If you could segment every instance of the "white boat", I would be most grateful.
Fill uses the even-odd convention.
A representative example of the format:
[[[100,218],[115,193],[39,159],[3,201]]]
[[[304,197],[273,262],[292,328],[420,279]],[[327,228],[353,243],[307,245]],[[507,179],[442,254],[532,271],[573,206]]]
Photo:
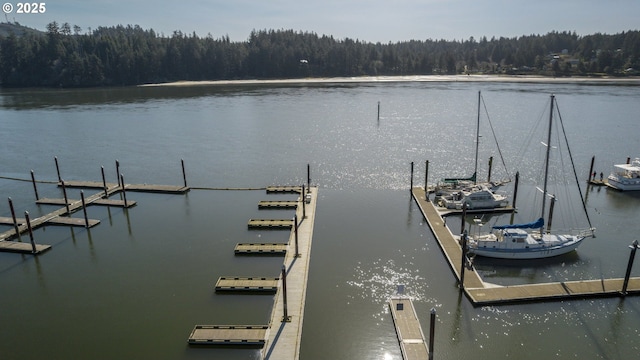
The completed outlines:
[[[485,186],[475,185],[464,189],[461,189],[439,196],[434,200],[437,205],[444,208],[462,210],[465,204],[466,204],[467,209],[491,209],[507,207],[509,203],[507,198],[505,195],[494,193]]]
[[[494,258],[511,259],[535,259],[546,258],[561,255],[575,250],[587,236],[592,236],[594,230],[591,226],[587,231],[580,231],[574,234],[551,234],[549,227],[545,231],[545,205],[547,196],[549,160],[551,147],[551,134],[553,117],[554,101],[555,97],[551,95],[551,108],[549,118],[549,127],[546,145],[546,151],[544,173],[544,187],[542,191],[542,216],[533,223],[493,226],[493,232],[488,234],[472,236],[469,237],[468,246],[469,251],[475,255]],[[553,211],[555,197],[551,197],[550,215]]]
[[[636,191],[640,190],[640,158],[636,158],[630,163],[614,165],[614,169],[607,179],[607,185],[612,188],[622,191]]]

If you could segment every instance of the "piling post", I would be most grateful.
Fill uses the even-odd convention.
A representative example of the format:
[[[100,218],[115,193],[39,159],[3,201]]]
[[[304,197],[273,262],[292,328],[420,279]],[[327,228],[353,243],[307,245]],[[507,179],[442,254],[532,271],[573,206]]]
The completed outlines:
[[[295,248],[295,257],[299,257],[300,256],[299,252],[298,237],[298,220],[297,215],[298,214],[294,215],[294,230]]]
[[[57,156],[56,158],[55,156],[54,159],[57,173],[58,181],[59,182],[63,181],[62,180],[60,173],[59,165]]]
[[[430,312],[430,323],[429,344],[429,360],[433,360],[434,346],[435,321],[436,319],[436,309],[432,308]]]
[[[61,183],[63,192],[65,205],[67,213],[68,214],[70,214],[69,202],[68,199],[65,184],[63,179],[61,179]]]
[[[120,180],[122,191],[124,202],[124,207],[127,208],[127,203],[125,187],[124,178],[122,174],[121,173],[119,180],[120,178]]]
[[[15,231],[19,241],[21,242],[22,241],[21,238],[19,228],[12,201],[11,197],[9,197],[8,200],[12,217],[14,228]]]
[[[492,166],[493,161],[493,157],[492,155],[489,159],[488,166],[488,175],[487,182],[491,183]]]
[[[591,183],[591,179],[593,172],[594,165],[595,159],[595,155],[593,155],[591,160],[590,169],[588,175],[587,183]]]
[[[120,173],[119,169],[120,163],[119,165],[119,160],[116,159],[115,164],[116,162],[116,176],[119,187],[121,185],[120,182]]]
[[[429,160],[426,160],[425,165],[425,180],[424,184],[425,194],[425,199],[428,203],[429,200],[428,187],[428,182],[429,164]]]
[[[625,276],[623,284],[623,287],[621,292],[622,296],[626,296],[627,294],[627,289],[630,276],[632,267],[634,260],[636,251],[638,248],[638,240],[634,240],[634,241],[630,247],[631,251]]]
[[[412,191],[413,187],[414,168],[414,163],[412,160],[411,164],[410,185],[410,192]]]
[[[283,308],[283,315],[282,322],[290,322],[292,318],[288,315],[287,308],[287,301],[286,280],[286,268],[284,264],[282,267],[282,276]]]
[[[101,166],[101,172],[103,184],[104,189],[105,197],[108,197],[108,189],[105,176],[104,167],[105,166]]]
[[[28,211],[25,211],[25,221],[26,221],[32,247],[32,253],[34,254],[37,252],[32,229],[29,217],[29,215]]]
[[[377,119],[379,122],[380,118],[380,101],[378,101],[377,106]]]
[[[36,200],[39,200],[39,197],[37,189],[36,182],[33,169],[32,171],[31,169],[31,177],[34,190],[35,194]]]
[[[307,167],[307,192],[310,192],[310,184],[311,180],[310,169],[310,165],[308,162]]]
[[[90,227],[86,208],[86,204],[83,190],[80,191],[81,196],[82,206],[84,214],[85,223],[85,227],[88,228]]]
[[[460,233],[464,233],[465,231],[465,220],[466,218],[467,204],[463,202],[462,209],[461,228]]]
[[[305,186],[303,183],[302,188],[302,193],[300,198],[301,198],[303,214],[303,222],[305,218],[306,220],[306,205],[305,207],[306,202],[305,195]]]
[[[626,164],[630,164],[630,157],[627,157]]]
[[[513,200],[512,205],[515,210],[516,207],[516,203],[517,195],[519,180],[519,170],[515,175],[515,182],[514,189]]]
[[[464,277],[466,265],[467,249],[467,235],[466,229],[463,233],[461,238],[462,242],[461,247],[462,245],[462,256],[461,263],[460,282],[459,287],[461,291],[464,290]]]
[[[182,170],[184,183],[184,187],[187,187],[186,173],[185,170],[184,160],[182,158],[181,160]]]

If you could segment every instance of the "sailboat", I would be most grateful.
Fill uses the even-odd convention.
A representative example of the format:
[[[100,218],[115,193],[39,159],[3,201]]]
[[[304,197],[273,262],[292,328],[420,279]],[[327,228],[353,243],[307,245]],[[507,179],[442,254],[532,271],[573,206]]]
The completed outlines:
[[[583,200],[583,207],[590,229],[581,231],[576,234],[550,234],[550,226],[555,200],[555,196],[550,196],[551,200],[549,212],[549,225],[545,232],[545,213],[546,199],[548,195],[549,161],[550,156],[553,115],[555,96],[551,94],[551,102],[549,118],[549,125],[546,146],[541,216],[536,220],[530,223],[493,226],[493,232],[489,234],[470,236],[468,243],[469,251],[475,255],[494,258],[511,259],[535,259],[546,258],[561,255],[575,250],[587,236],[593,236],[594,229],[591,225]]]
[[[503,208],[508,206],[508,201],[505,195],[494,193],[494,189],[503,183],[494,182],[478,183],[477,178],[480,130],[481,101],[482,101],[481,93],[479,90],[478,95],[478,106],[476,128],[476,132],[475,163],[473,175],[466,178],[445,178],[436,188],[436,197],[434,201],[438,206],[449,209],[461,209],[466,205],[468,209],[486,209]]]

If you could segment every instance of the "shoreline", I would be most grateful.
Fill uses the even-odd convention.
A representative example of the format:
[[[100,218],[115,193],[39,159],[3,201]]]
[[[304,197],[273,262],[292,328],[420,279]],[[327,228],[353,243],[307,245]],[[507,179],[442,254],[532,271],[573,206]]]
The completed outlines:
[[[627,77],[623,78],[609,77],[552,77],[532,75],[412,75],[408,76],[373,76],[351,77],[279,79],[253,79],[243,80],[181,81],[136,85],[140,87],[202,86],[245,85],[289,85],[322,84],[374,83],[397,82],[489,82],[522,83],[593,84],[605,85],[609,84],[618,85],[640,85],[640,77]]]

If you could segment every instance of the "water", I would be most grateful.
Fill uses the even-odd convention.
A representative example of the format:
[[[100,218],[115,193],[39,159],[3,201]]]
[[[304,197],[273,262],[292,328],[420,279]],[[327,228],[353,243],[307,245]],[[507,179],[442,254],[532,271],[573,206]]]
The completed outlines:
[[[521,221],[532,212],[526,209],[538,170],[531,159],[521,156],[523,144],[538,142],[528,131],[533,123],[546,116],[548,95],[555,92],[581,180],[586,179],[591,156],[596,155],[596,171],[608,174],[613,164],[638,155],[637,140],[640,86],[566,84],[474,83],[408,83],[63,90],[4,90],[0,95],[0,147],[3,153],[1,176],[29,179],[32,168],[38,180],[56,180],[54,156],[58,157],[63,179],[101,181],[100,166],[104,166],[109,181],[115,181],[115,159],[128,183],[182,184],[181,158],[185,161],[188,184],[195,187],[259,187],[306,182],[306,165],[310,162],[312,183],[320,185],[301,349],[301,359],[401,359],[386,300],[402,282],[413,297],[424,331],[428,331],[429,309],[437,309],[435,355],[441,359],[478,358],[632,358],[640,348],[640,300],[636,297],[570,301],[474,308],[456,289],[455,279],[415,203],[409,197],[409,162],[416,162],[416,184],[422,185],[425,159],[430,161],[430,181],[453,175],[468,176],[473,171],[477,91],[481,91],[510,173],[520,170],[523,191],[518,197]],[[91,230],[49,227],[35,231],[36,242],[54,245],[50,251],[38,257],[0,252],[0,323],[2,359],[76,358],[233,359],[259,358],[258,349],[190,348],[185,341],[195,324],[260,324],[268,322],[273,296],[216,295],[212,289],[219,276],[278,276],[282,258],[234,257],[233,248],[237,242],[281,242],[289,238],[286,231],[247,231],[246,220],[257,216],[290,217],[293,212],[257,210],[258,200],[292,197],[267,195],[262,191],[222,191],[194,190],[186,195],[128,193],[139,205],[128,210],[89,206],[89,217],[102,222]],[[538,262],[475,261],[484,280],[501,285],[623,276],[640,217],[640,196],[598,188],[586,189],[587,205],[598,237],[586,240],[575,254]],[[31,183],[0,178],[0,194],[12,198],[17,212],[40,216],[56,207],[35,205]],[[493,178],[503,178],[490,131],[482,122],[479,177],[486,178],[488,156],[495,156]],[[61,191],[52,184],[39,184],[40,197],[62,197]],[[1,205],[0,216],[10,216],[8,205]],[[80,192],[71,189],[69,197],[78,198]],[[460,219],[448,222],[455,230]],[[382,117],[376,119],[379,100]],[[639,264],[632,275],[640,276]]]

